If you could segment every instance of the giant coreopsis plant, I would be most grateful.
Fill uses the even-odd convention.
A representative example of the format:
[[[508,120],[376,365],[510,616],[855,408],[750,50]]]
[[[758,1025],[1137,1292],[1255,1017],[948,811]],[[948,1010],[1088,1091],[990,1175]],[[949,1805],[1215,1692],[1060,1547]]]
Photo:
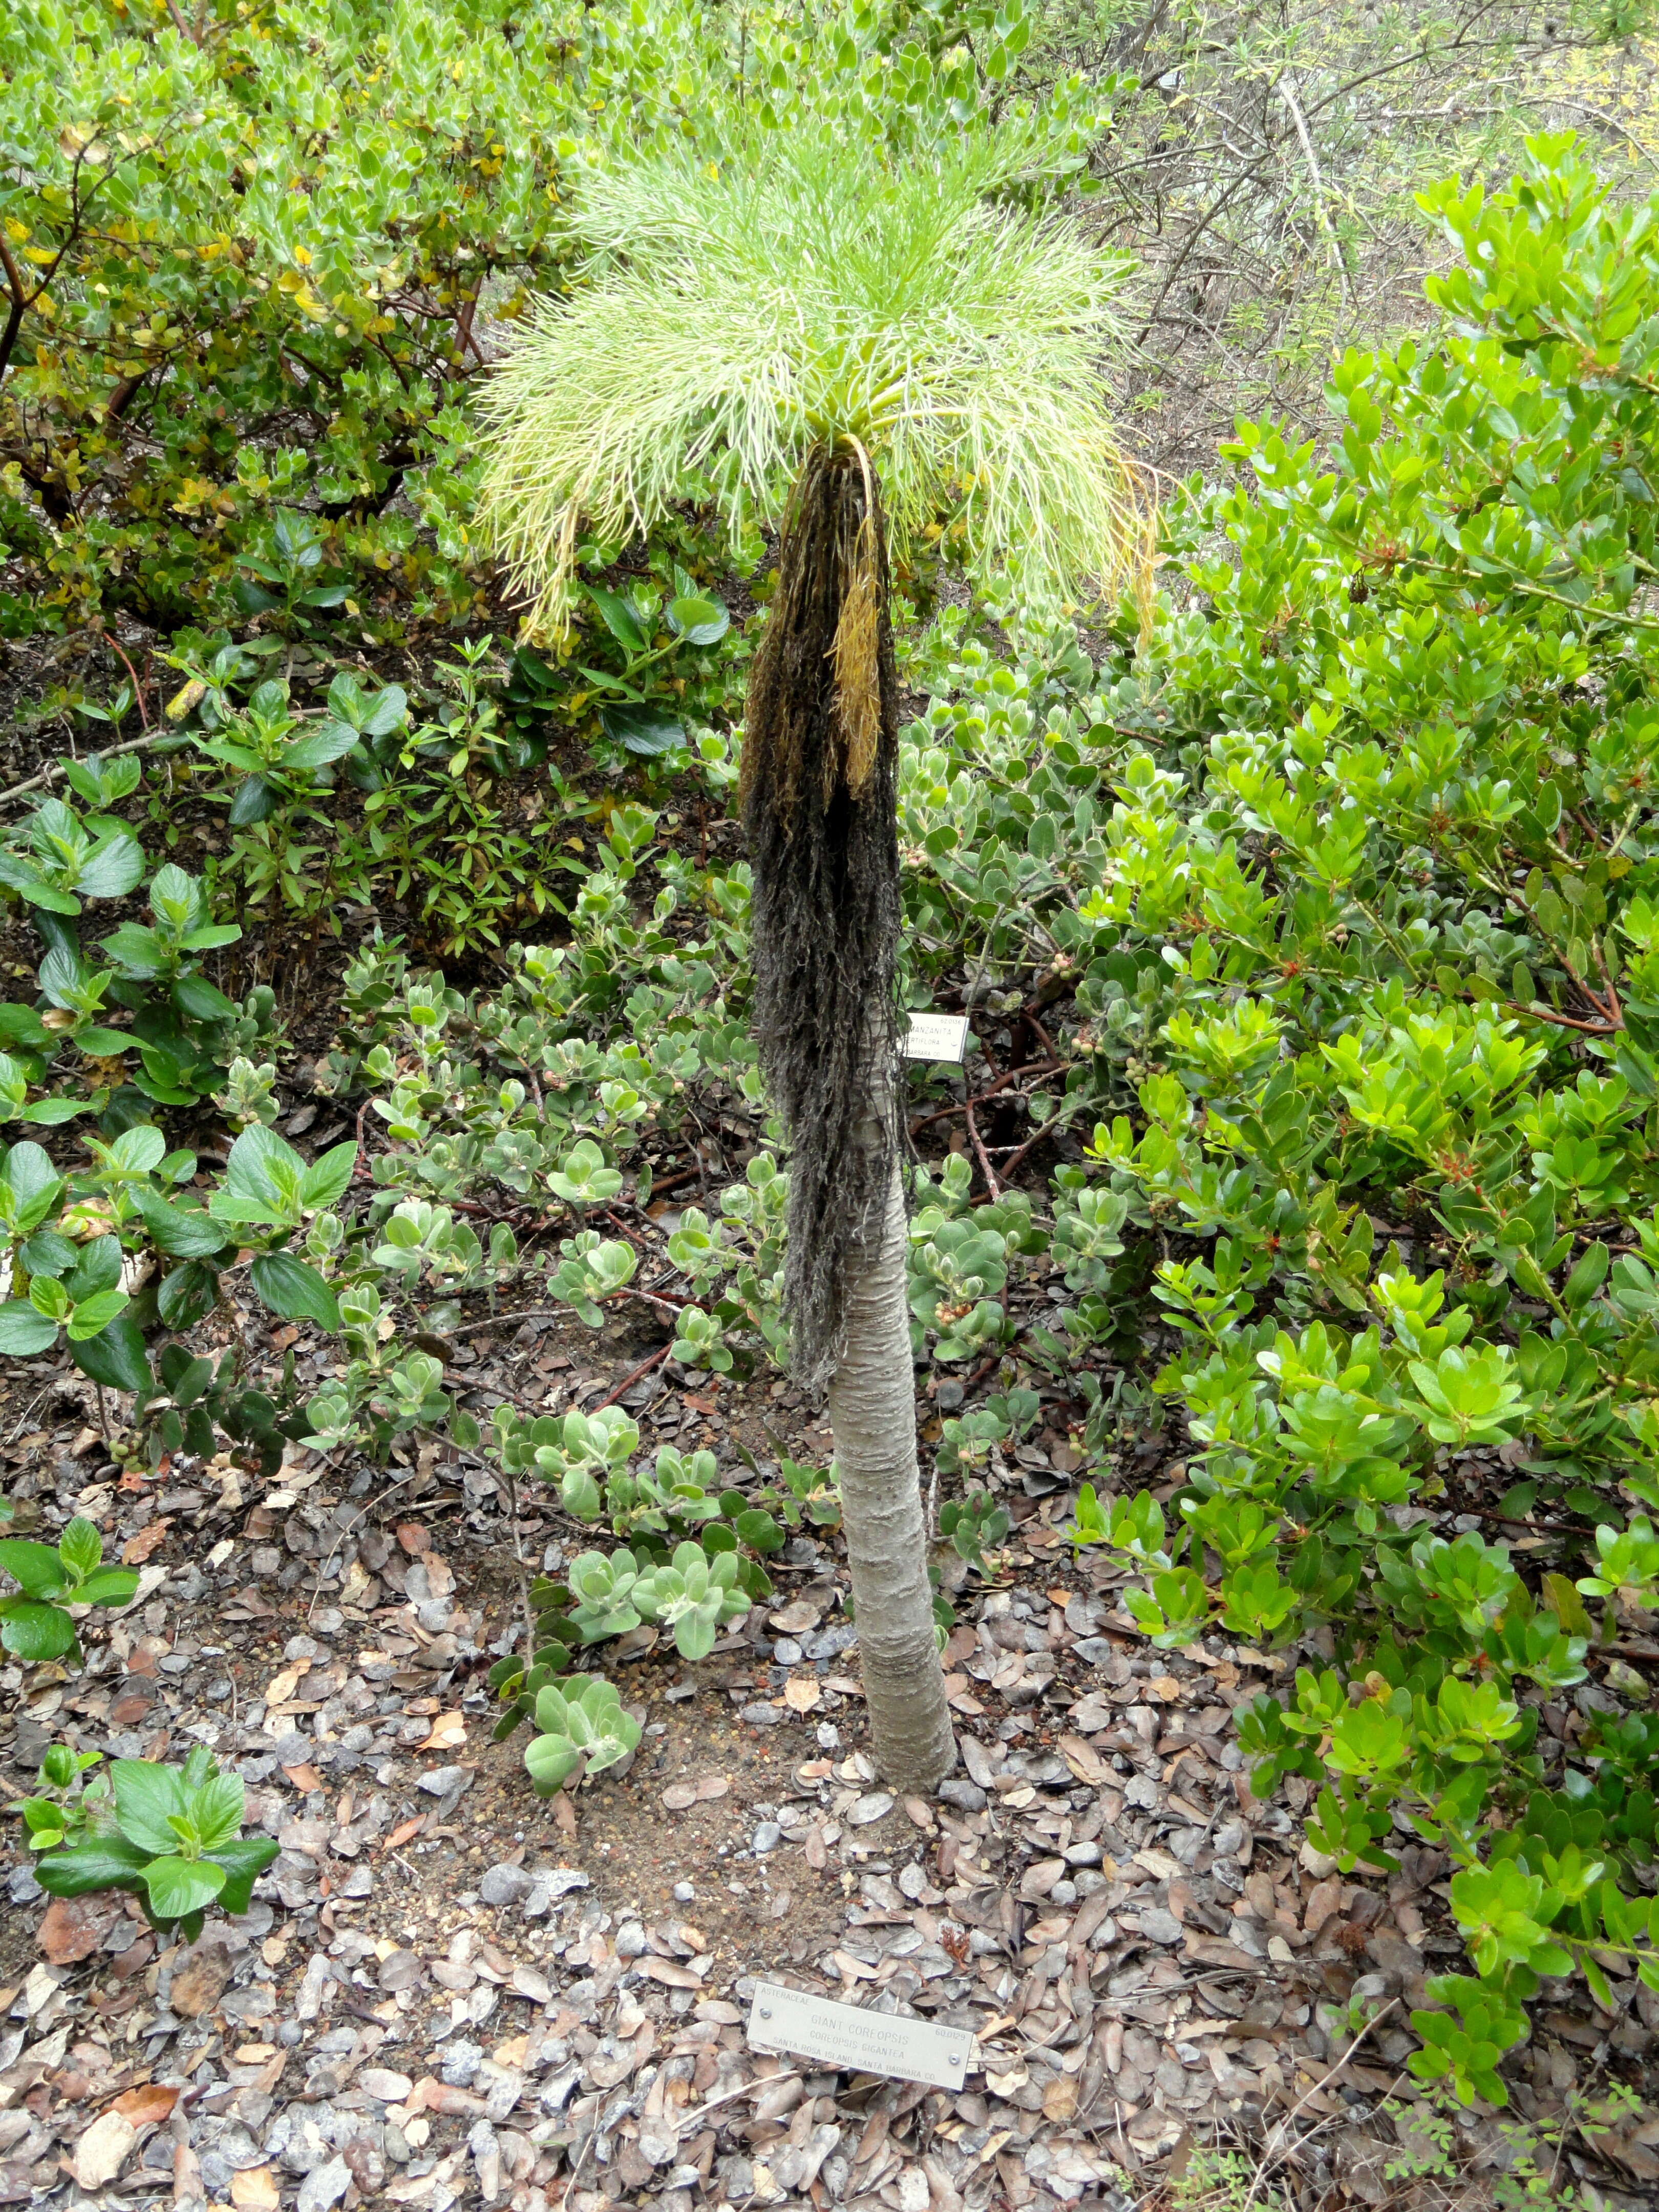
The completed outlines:
[[[828,130],[759,137],[718,165],[686,152],[645,160],[585,185],[580,222],[596,254],[585,289],[542,311],[495,378],[485,516],[547,624],[567,617],[579,538],[647,532],[678,498],[714,498],[736,523],[775,523],[778,570],[749,682],[741,796],[754,871],[755,1026],[763,1067],[792,1146],[785,1295],[795,1372],[811,1387],[828,1386],[868,1711],[878,1759],[899,1786],[931,1788],[955,1757],[933,1626],[918,1478],[900,1157],[896,689],[889,619],[890,562],[948,522],[971,562],[1002,569],[1030,598],[1070,600],[1121,581],[1140,557],[1146,511],[1114,437],[1102,365],[1123,267],[1093,251],[1067,221],[1010,205],[992,133],[903,156]]]

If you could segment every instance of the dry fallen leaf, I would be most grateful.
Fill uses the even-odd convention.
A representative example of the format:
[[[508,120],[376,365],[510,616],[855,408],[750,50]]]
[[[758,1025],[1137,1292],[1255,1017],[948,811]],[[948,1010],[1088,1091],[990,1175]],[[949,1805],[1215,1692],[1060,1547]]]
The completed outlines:
[[[115,2100],[111,2109],[124,2117],[136,2127],[161,2123],[169,2117],[181,2093],[179,2087],[151,2083],[131,2088]]]
[[[770,1625],[785,1635],[794,1636],[808,1632],[815,1627],[821,1617],[821,1607],[805,1599],[798,1598],[770,1615]]]
[[[696,1800],[699,1802],[710,1802],[726,1795],[731,1786],[729,1778],[722,1775],[708,1775],[699,1778],[696,1784]]]
[[[386,1847],[394,1850],[417,1835],[424,1824],[425,1815],[417,1815],[404,1821],[391,1831],[386,1839]]]
[[[662,1794],[662,1802],[665,1809],[674,1813],[688,1809],[696,1802],[696,1789],[691,1783],[682,1782],[671,1784]]]
[[[463,1747],[466,1741],[465,1720],[461,1711],[442,1714],[434,1723],[431,1733],[418,1747],[422,1750],[444,1750]]]
[[[1057,1747],[1073,1774],[1081,1781],[1092,1786],[1101,1786],[1110,1779],[1112,1771],[1094,1750],[1079,1737],[1069,1735],[1060,1738]]]
[[[1062,2121],[1070,2118],[1076,2108],[1078,2098],[1077,2084],[1073,2079],[1060,2075],[1050,2081],[1043,2092],[1042,2108],[1045,2117],[1052,2121]]]
[[[816,1676],[793,1676],[785,1683],[784,1699],[790,1710],[803,1715],[815,1709],[821,1702],[821,1686]]]
[[[88,2194],[103,2188],[118,2176],[137,2141],[137,2130],[125,2116],[112,2110],[105,2112],[88,2127],[76,2146],[72,2164],[75,2180]]]
[[[1114,1725],[1117,1716],[1109,1699],[1100,1692],[1091,1692],[1078,1701],[1072,1708],[1068,1717],[1073,1732],[1080,1735],[1094,1734]]]
[[[312,1662],[308,1658],[300,1660],[283,1668],[266,1686],[264,1695],[267,1706],[281,1705],[293,1698],[301,1676],[309,1669]]]
[[[646,1975],[670,1988],[682,1990],[702,1990],[702,1982],[698,1976],[678,1962],[653,1956],[641,1960],[641,1968]]]
[[[152,1521],[124,1545],[120,1556],[123,1563],[130,1566],[139,1566],[147,1562],[165,1540],[167,1532],[173,1524],[170,1516],[161,1516]]]
[[[62,1898],[52,1900],[41,1923],[37,1939],[41,1953],[50,1964],[60,1966],[76,1963],[89,1956],[100,1944],[115,1918],[115,1899]]]
[[[228,1949],[221,1943],[211,1942],[188,1953],[172,1974],[170,2007],[176,2015],[194,2018],[213,2010],[230,1979],[231,1960]]]
[[[428,1531],[419,1524],[399,1524],[395,1532],[399,1546],[406,1554],[414,1557],[429,1551],[431,1540]]]
[[[231,2202],[239,2212],[278,2212],[280,2199],[278,2185],[272,2168],[269,2166],[258,2166],[232,2172],[230,2189]]]

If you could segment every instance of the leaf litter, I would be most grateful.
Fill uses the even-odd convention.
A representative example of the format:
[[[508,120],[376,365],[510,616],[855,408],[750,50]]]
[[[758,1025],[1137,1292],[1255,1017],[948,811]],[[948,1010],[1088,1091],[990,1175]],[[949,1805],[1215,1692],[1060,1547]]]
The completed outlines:
[[[361,2203],[603,2212],[615,2207],[1036,2212],[1172,2203],[1201,2150],[1232,2146],[1269,2204],[1485,2205],[1506,2144],[1484,2111],[1454,2125],[1454,2182],[1431,2172],[1440,2141],[1404,2068],[1424,1976],[1462,1953],[1446,1912],[1444,1856],[1402,1836],[1393,1877],[1346,1878],[1300,1839],[1291,1811],[1250,1797],[1232,1714],[1295,1659],[1206,1644],[1156,1652],[1118,1607],[1116,1575],[1071,1559],[1057,1533],[1069,1500],[1045,1496],[1014,1529],[997,1586],[961,1589],[945,1658],[961,1759],[934,1802],[885,1791],[865,1747],[844,1573],[828,1540],[791,1543],[775,1604],[738,1624],[697,1669],[646,1643],[612,1669],[646,1734],[620,1774],[547,1806],[524,1785],[519,1741],[494,1745],[483,1672],[516,1638],[514,1525],[489,1471],[428,1449],[391,1479],[295,1454],[274,1483],[123,1482],[78,1423],[14,1437],[10,1493],[49,1527],[83,1511],[143,1563],[139,1591],[78,1673],[7,1667],[0,1750],[21,1792],[49,1742],[158,1758],[206,1741],[248,1784],[248,1823],[282,1845],[247,1916],[164,1949],[125,1899],[47,1903],[14,1855],[0,1953],[0,2200],[313,2212]],[[973,2032],[969,2078],[958,2095],[748,2051],[742,2024],[756,1978]],[[1652,2051],[1659,2007],[1624,1982],[1615,2016],[1578,1991],[1542,2017],[1511,2081],[1521,2114],[1541,2124]],[[1659,2129],[1632,2124],[1567,2139],[1563,2170],[1632,2207],[1659,2178]],[[742,1441],[742,1390],[723,1390],[720,1410],[656,1376],[638,1415],[682,1438]],[[572,1370],[556,1331],[527,1329],[483,1386]],[[565,1532],[544,1500],[520,1501],[517,1539],[556,1568]],[[760,1387],[752,1439],[763,1449],[781,1419]]]

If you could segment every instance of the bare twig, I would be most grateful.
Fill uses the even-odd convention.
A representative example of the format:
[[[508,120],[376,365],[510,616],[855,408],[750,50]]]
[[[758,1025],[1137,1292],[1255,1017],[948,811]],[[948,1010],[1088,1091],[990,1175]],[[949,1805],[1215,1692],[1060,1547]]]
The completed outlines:
[[[587,1410],[590,1413],[617,1402],[627,1389],[668,1357],[672,1349],[672,1340],[658,1348],[620,1381],[609,1394]]]

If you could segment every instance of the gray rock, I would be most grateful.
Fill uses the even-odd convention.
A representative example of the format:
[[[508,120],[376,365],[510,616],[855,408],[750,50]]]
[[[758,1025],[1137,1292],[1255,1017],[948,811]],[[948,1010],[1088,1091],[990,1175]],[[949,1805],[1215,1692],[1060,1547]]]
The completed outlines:
[[[571,1892],[586,1888],[589,1886],[589,1876],[578,1869],[562,1868],[537,1869],[532,1875],[532,1886],[524,1902],[524,1917],[530,1919],[544,1918],[556,1901]]]
[[[1164,1945],[1174,1945],[1182,1939],[1182,1925],[1166,1908],[1150,1906],[1140,1910],[1135,1922],[1140,1933],[1151,1941]]]
[[[424,1793],[438,1797],[446,1796],[452,1790],[459,1791],[471,1778],[469,1771],[457,1765],[426,1771],[417,1778],[416,1787]]]
[[[813,1632],[799,1638],[803,1656],[807,1659],[814,1661],[836,1657],[851,1648],[856,1643],[857,1631],[853,1624],[845,1622]]]
[[[31,1869],[27,1865],[20,1865],[12,1870],[8,1880],[8,1895],[11,1903],[19,1905],[33,1904],[44,1893]]]
[[[492,1907],[502,1907],[522,1902],[530,1896],[536,1885],[534,1877],[522,1867],[500,1863],[489,1869],[480,1881],[478,1894],[483,1903]]]
[[[637,1919],[623,1922],[614,1939],[617,1957],[630,1959],[642,1956],[647,1948],[646,1932],[642,1925]]]
[[[780,1638],[774,1647],[773,1658],[779,1666],[792,1667],[799,1664],[803,1656],[801,1645],[792,1638]]]
[[[763,1856],[776,1850],[781,1843],[782,1838],[781,1825],[776,1820],[763,1820],[757,1825],[753,1832],[752,1847],[757,1856]]]
[[[741,1720],[751,1725],[764,1727],[776,1725],[783,1719],[783,1713],[779,1708],[765,1703],[755,1703],[741,1707],[739,1716]]]
[[[343,2157],[337,2155],[325,2164],[313,2169],[301,2182],[298,2197],[298,2212],[327,2212],[343,2197],[351,2181],[351,2176]]]
[[[672,1893],[675,1902],[685,1904],[694,1901],[696,1894],[695,1887],[691,1882],[684,1881],[674,1885]]]
[[[975,1813],[984,1810],[988,1802],[986,1791],[972,1782],[956,1778],[948,1778],[939,1785],[938,1795],[946,1803],[963,1811]]]
[[[486,2055],[478,2045],[463,2039],[451,2040],[445,2047],[441,2069],[441,2079],[447,2085],[465,2088],[472,2083]]]
[[[1101,1863],[1103,1853],[1100,1845],[1095,1842],[1090,1841],[1075,1844],[1067,1848],[1063,1855],[1067,1864],[1074,1868],[1097,1867]]]
[[[832,1722],[823,1721],[818,1724],[816,1733],[816,1740],[820,1748],[826,1750],[836,1750],[842,1746],[839,1729]]]

